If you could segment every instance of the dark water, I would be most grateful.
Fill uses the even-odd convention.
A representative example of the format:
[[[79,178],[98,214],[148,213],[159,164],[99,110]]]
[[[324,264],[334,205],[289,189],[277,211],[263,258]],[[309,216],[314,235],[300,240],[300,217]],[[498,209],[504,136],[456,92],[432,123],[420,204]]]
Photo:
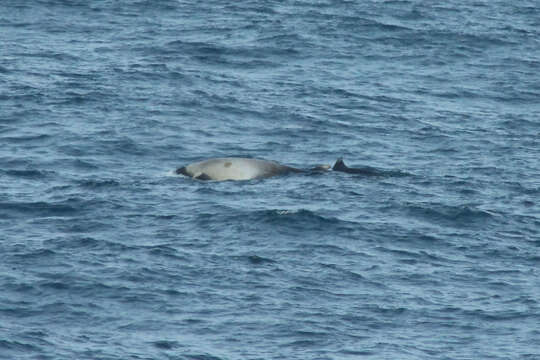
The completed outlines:
[[[0,7],[0,359],[540,359],[540,4],[536,1],[203,1],[35,1],[1,1]],[[247,182],[203,182],[172,175],[176,166],[218,155],[260,157],[299,167],[333,162],[342,155],[349,166],[373,168],[374,177],[334,172],[316,175],[297,174]]]

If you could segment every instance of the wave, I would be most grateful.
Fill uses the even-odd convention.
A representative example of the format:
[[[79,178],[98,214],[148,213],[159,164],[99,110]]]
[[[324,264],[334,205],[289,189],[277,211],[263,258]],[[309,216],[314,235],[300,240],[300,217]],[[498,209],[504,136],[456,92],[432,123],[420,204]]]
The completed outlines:
[[[53,216],[73,214],[80,209],[76,206],[69,203],[71,202],[52,203],[44,201],[38,201],[34,202],[0,202],[0,210],[4,212],[5,215],[30,215]]]
[[[48,171],[31,169],[27,169],[25,170],[0,170],[0,172],[4,173],[5,175],[19,178],[36,179],[40,179],[45,178],[55,173],[52,171]]]
[[[446,205],[438,203],[432,203],[416,204],[410,203],[406,205],[407,212],[412,216],[419,219],[440,225],[460,228],[475,227],[486,225],[487,221],[494,220],[499,216],[495,212],[486,210],[479,209],[471,205]]]
[[[108,207],[112,204],[108,200],[94,199],[85,199],[77,197],[70,197],[68,199],[54,202],[50,201],[8,201],[0,202],[0,212],[5,216],[9,218],[14,218],[23,216],[40,217],[73,217],[92,210]]]

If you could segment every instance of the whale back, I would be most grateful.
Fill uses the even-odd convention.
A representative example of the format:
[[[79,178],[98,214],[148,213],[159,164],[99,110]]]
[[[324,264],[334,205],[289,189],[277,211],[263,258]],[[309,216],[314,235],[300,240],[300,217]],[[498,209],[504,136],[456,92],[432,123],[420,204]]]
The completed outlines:
[[[387,175],[390,173],[367,166],[358,168],[353,168],[349,167],[344,163],[343,158],[339,158],[336,162],[332,168],[333,171],[349,173],[354,174],[360,174],[366,176],[382,176]]]
[[[216,180],[220,181],[227,180],[246,180],[262,178],[273,176],[289,172],[296,172],[301,170],[282,165],[276,162],[258,159],[246,158],[216,158],[190,164],[177,170],[177,173],[185,175],[202,180]]]

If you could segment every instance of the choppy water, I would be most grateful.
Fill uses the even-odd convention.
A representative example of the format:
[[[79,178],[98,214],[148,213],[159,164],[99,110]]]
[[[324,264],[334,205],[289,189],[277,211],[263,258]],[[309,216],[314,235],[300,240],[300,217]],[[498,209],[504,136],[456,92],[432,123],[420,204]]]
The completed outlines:
[[[0,7],[0,359],[540,359],[540,4],[536,1],[237,1],[34,1],[1,1]],[[172,175],[176,166],[218,155],[260,157],[299,167],[332,162],[342,155],[349,166],[368,166],[377,170],[374,177],[332,172],[315,175],[298,174],[246,182],[203,182]]]

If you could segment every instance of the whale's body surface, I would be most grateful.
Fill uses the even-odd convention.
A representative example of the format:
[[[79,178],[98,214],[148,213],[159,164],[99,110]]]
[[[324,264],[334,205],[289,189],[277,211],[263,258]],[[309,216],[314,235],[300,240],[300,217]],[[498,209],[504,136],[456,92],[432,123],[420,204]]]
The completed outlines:
[[[291,172],[302,172],[302,170],[280,164],[276,162],[266,160],[250,158],[240,158],[229,157],[225,158],[215,158],[190,164],[186,166],[177,169],[175,173],[184,175],[201,180],[215,180],[219,181],[228,180],[246,180],[264,178],[283,174]]]

